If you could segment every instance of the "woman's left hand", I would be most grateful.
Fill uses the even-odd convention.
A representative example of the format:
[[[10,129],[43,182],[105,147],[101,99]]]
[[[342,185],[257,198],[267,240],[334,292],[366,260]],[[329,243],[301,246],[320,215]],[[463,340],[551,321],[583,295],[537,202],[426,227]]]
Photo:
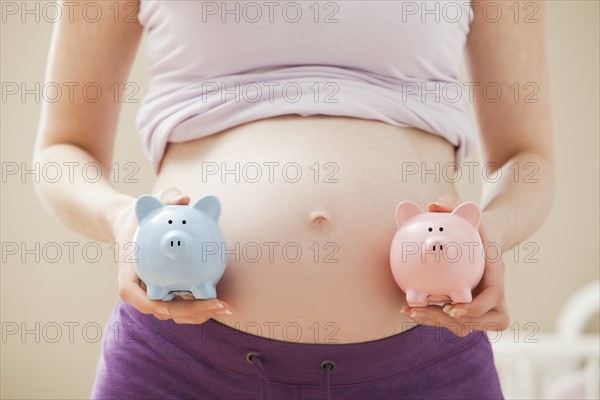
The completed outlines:
[[[504,273],[505,267],[501,257],[499,244],[493,245],[482,218],[479,231],[486,252],[484,273],[481,281],[473,291],[473,299],[471,303],[457,304],[448,304],[443,307],[435,305],[411,308],[407,305],[403,306],[400,312],[419,324],[431,325],[445,327],[458,336],[466,336],[473,330],[482,330],[501,331],[507,329],[509,325],[509,317],[505,300],[504,285]],[[428,212],[451,212],[461,203],[456,197],[449,195],[444,195],[434,202],[428,204]],[[488,253],[487,249],[491,249],[491,257]]]

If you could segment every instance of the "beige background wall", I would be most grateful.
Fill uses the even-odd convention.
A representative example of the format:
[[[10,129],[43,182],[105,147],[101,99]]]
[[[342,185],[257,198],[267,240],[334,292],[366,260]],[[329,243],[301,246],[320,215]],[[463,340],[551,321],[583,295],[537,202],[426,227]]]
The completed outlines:
[[[2,184],[1,205],[3,255],[6,259],[1,265],[1,315],[3,336],[1,344],[1,397],[6,398],[83,398],[88,397],[100,348],[96,327],[103,327],[116,298],[116,273],[111,250],[104,244],[99,262],[87,262],[80,250],[90,241],[66,229],[44,210],[34,193],[30,174],[24,183],[18,176],[8,176]],[[552,331],[559,306],[574,289],[598,277],[599,211],[599,116],[599,3],[595,1],[549,1],[548,41],[558,168],[558,190],[553,213],[542,228],[527,241],[538,245],[537,263],[523,263],[523,255],[532,250],[521,246],[521,262],[515,263],[507,254],[507,292],[512,321],[521,327],[528,322],[534,322],[543,331]],[[24,23],[13,17],[2,23],[1,40],[2,84],[14,82],[32,87],[38,81],[42,86],[52,24],[30,18]],[[34,139],[39,119],[40,104],[29,95],[24,103],[15,95],[1,102],[1,155],[4,168],[25,162],[29,168]],[[134,161],[140,166],[137,183],[124,183],[121,176],[116,186],[123,191],[136,196],[149,190],[153,181],[152,171],[142,156],[134,131],[134,117],[139,104],[123,104],[115,158],[124,173],[123,162]],[[8,255],[6,247],[12,242],[31,249],[37,244],[48,251],[46,259],[36,263],[31,255],[22,263],[20,255]],[[148,77],[144,56],[140,50],[130,77],[143,90],[136,97],[140,100]],[[461,188],[464,198],[477,199],[480,184],[468,186],[463,182]],[[52,263],[47,259],[57,256],[48,243],[58,243],[63,252],[58,262]],[[79,242],[71,262],[65,242]],[[20,335],[22,328],[32,330],[24,338]],[[7,335],[15,326],[20,330],[17,335]],[[95,257],[93,247],[89,247],[89,257]],[[68,326],[74,327],[71,338]]]

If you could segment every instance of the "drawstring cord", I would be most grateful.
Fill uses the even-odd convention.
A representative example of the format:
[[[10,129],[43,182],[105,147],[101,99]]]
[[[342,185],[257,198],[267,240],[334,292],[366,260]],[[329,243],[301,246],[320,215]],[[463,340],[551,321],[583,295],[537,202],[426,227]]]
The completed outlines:
[[[261,396],[263,400],[269,400],[271,397],[271,393],[270,382],[267,376],[259,354],[251,352],[247,354],[247,359],[255,368],[261,380],[260,385]]]
[[[249,352],[246,357],[247,361],[254,366],[260,378],[260,389],[262,400],[270,400],[271,396],[271,389],[270,382],[263,365],[260,355],[254,352]],[[334,362],[327,360],[322,363],[321,366],[324,370],[321,384],[323,395],[323,400],[331,400],[330,381],[330,374],[337,368]]]
[[[332,361],[324,361],[320,366],[324,369],[324,373],[322,381],[323,397],[324,400],[331,400],[330,387],[330,373],[335,370],[336,366]]]

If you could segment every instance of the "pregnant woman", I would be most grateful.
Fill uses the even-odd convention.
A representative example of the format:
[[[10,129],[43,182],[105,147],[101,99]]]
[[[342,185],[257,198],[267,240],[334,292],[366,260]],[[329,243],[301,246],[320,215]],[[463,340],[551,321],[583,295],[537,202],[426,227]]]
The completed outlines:
[[[220,223],[227,242],[228,264],[216,291],[218,299],[195,300],[183,295],[170,302],[149,300],[132,264],[123,256],[118,265],[119,299],[109,322],[123,331],[119,338],[105,337],[92,398],[188,399],[311,398],[365,399],[380,398],[502,398],[486,330],[503,331],[510,323],[504,296],[504,266],[498,253],[529,236],[545,219],[552,203],[553,173],[543,14],[541,3],[362,1],[320,2],[223,2],[143,0],[95,3],[102,15],[93,21],[82,16],[57,23],[50,52],[47,81],[96,83],[108,94],[93,103],[82,96],[44,104],[35,158],[39,163],[98,163],[103,169],[103,180],[39,183],[37,189],[47,205],[67,226],[90,238],[127,247],[135,232],[134,198],[115,191],[108,180],[119,108],[113,97],[115,87],[123,96],[130,67],[143,33],[152,77],[136,121],[142,147],[158,176],[152,192],[165,204],[190,204],[208,193],[218,196],[223,206]],[[407,308],[405,296],[393,280],[389,263],[390,244],[396,229],[394,210],[399,201],[410,200],[433,212],[450,212],[460,203],[454,183],[485,171],[480,232],[488,250],[484,276],[469,304]],[[466,168],[463,157],[478,148],[482,164]],[[463,54],[470,79],[458,82]],[[479,134],[467,110],[473,102]]]

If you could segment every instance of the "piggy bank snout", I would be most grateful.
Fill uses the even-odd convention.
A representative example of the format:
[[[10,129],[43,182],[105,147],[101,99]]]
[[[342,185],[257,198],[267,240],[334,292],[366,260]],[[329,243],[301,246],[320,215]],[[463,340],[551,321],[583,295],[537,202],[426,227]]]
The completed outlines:
[[[164,235],[161,241],[161,249],[164,254],[173,259],[179,259],[185,257],[189,252],[191,248],[192,244],[192,239],[190,235],[184,232],[180,231],[171,231]]]
[[[439,235],[433,235],[428,237],[427,237],[424,242],[425,250],[430,251],[439,251],[443,250],[443,246],[447,243],[447,238],[443,236]]]

